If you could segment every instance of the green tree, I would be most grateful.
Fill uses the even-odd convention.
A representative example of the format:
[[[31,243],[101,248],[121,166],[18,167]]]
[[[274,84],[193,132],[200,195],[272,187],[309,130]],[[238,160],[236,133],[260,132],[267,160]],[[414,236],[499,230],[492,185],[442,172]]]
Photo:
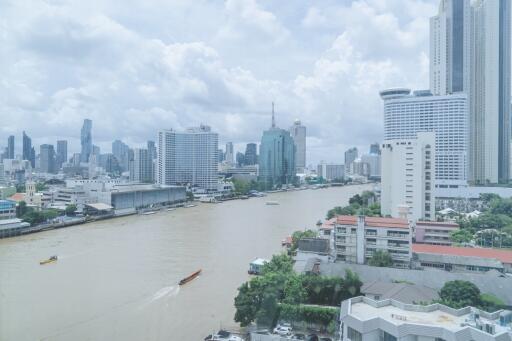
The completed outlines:
[[[250,188],[250,183],[245,181],[234,179],[232,180],[235,190],[235,192],[238,194],[245,195],[250,191],[251,187]]]
[[[27,205],[25,201],[20,201],[17,206],[16,211],[16,215],[19,219],[20,218],[26,214],[28,210],[28,209]]]
[[[347,268],[344,279],[343,288],[347,295],[351,295],[348,297],[344,297],[343,300],[352,297],[359,296],[360,294],[360,290],[363,284],[359,277],[357,273],[354,272]]]
[[[263,275],[271,273],[280,273],[285,274],[293,272],[293,261],[291,257],[284,253],[279,255],[274,255],[270,261],[270,262],[265,263],[262,269],[262,273]]]
[[[453,281],[446,282],[439,292],[440,302],[441,303],[456,309],[461,308],[468,306],[476,307],[480,305],[481,301],[480,296],[480,291],[476,285],[468,281],[455,280]]]
[[[36,183],[36,191],[39,192],[46,190],[47,188],[46,184],[43,182],[40,182]]]
[[[469,243],[473,239],[473,235],[470,230],[464,229],[460,229],[450,233],[450,239],[454,242],[459,244],[464,243]]]
[[[349,204],[356,204],[356,203],[360,205],[361,207],[363,204],[363,199],[361,195],[357,194],[355,195],[349,199]]]
[[[391,255],[386,251],[382,250],[376,250],[373,255],[370,259],[368,263],[369,265],[379,267],[388,267],[392,266],[393,262]]]
[[[70,204],[66,206],[65,210],[65,214],[68,216],[73,215],[75,214],[77,210],[77,206],[73,204]]]
[[[302,285],[302,281],[299,277],[295,275],[288,278],[285,284],[284,289],[284,297],[283,302],[289,304],[300,304],[306,301],[307,296],[307,292]]]

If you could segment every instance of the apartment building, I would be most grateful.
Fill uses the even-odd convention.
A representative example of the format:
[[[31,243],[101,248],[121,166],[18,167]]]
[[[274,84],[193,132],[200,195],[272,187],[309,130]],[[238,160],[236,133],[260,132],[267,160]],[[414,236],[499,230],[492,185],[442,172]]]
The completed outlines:
[[[459,226],[457,223],[449,222],[420,221],[417,221],[414,228],[414,233],[413,237],[416,243],[438,245],[451,245],[452,243],[450,236],[452,232],[459,230]]]
[[[512,312],[507,310],[500,310],[490,313],[471,307],[455,309],[440,304],[422,305],[405,304],[391,299],[377,301],[361,296],[343,301],[341,305],[340,322],[341,320],[340,341],[466,341],[470,340],[477,341],[512,341]]]
[[[393,260],[393,266],[398,267],[405,268],[409,267],[411,258],[412,230],[410,225],[406,219],[357,216],[337,216],[334,227],[334,238],[336,258],[339,261],[343,261],[351,263],[366,264],[377,250],[383,250],[389,253]]]

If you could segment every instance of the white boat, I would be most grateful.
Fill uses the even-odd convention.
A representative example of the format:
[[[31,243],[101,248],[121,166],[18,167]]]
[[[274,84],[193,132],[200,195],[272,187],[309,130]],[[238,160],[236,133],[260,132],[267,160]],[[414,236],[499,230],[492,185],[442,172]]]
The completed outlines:
[[[190,205],[186,205],[183,207],[187,208],[191,208],[197,206],[196,204],[188,204]]]
[[[214,197],[201,197],[199,200],[200,202],[205,203],[218,203],[218,200]]]
[[[142,213],[144,215],[150,215],[158,213],[155,211],[150,211]]]
[[[167,211],[173,211],[177,208],[168,208]]]
[[[268,201],[267,200],[266,205],[279,205],[279,202],[275,201]]]

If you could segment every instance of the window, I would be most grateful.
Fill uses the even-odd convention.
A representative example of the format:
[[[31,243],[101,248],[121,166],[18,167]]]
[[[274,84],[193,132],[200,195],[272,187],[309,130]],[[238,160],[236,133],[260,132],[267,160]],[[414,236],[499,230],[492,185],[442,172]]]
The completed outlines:
[[[397,338],[394,336],[385,332],[386,331],[381,331],[380,337],[380,341],[397,341]]]
[[[347,337],[352,341],[362,341],[362,334],[359,332],[355,330],[350,327],[348,327],[347,330]]]

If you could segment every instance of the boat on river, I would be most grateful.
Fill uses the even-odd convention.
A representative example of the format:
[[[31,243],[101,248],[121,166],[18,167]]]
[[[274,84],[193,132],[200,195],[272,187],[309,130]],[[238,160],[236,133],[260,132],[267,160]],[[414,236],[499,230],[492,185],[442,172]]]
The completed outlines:
[[[195,204],[191,204],[183,206],[186,208],[190,208],[198,206]]]
[[[58,257],[55,255],[47,259],[42,261],[40,261],[40,265],[43,265],[55,262],[58,260]]]
[[[200,269],[190,275],[186,277],[181,280],[180,280],[179,284],[180,286],[185,284],[191,281],[200,275],[200,274],[202,270]]]
[[[279,202],[275,201],[268,201],[267,200],[266,205],[279,205]]]
[[[152,215],[158,213],[155,211],[148,211],[141,214],[145,215]]]

